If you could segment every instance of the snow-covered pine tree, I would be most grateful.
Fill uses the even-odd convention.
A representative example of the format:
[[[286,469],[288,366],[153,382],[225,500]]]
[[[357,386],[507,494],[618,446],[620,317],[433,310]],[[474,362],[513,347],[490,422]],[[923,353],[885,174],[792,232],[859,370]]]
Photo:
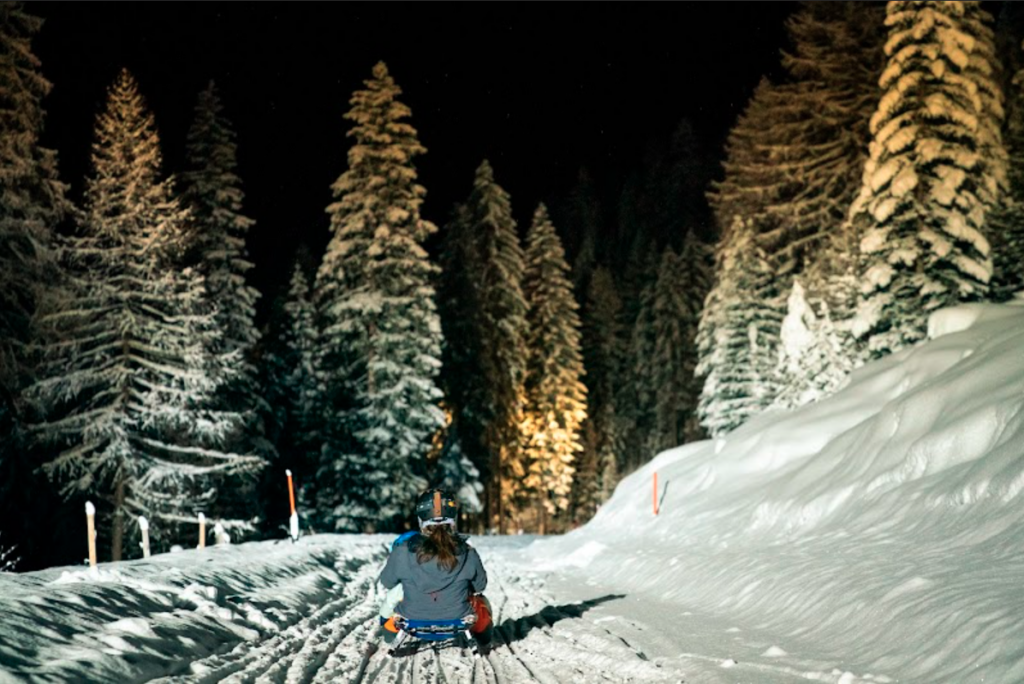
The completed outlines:
[[[519,433],[523,404],[523,385],[526,368],[526,302],[522,289],[524,255],[512,215],[509,195],[496,183],[491,165],[485,160],[476,171],[473,189],[466,203],[469,233],[472,237],[474,256],[469,260],[471,286],[475,289],[476,315],[473,319],[479,327],[475,337],[480,343],[479,350],[483,405],[476,408],[486,415],[483,439],[489,458],[488,473],[499,476],[502,504],[517,499],[516,489],[523,479],[514,475],[522,470],[521,456],[518,452]],[[493,515],[499,515],[499,509],[489,511]]]
[[[275,348],[270,362],[274,369],[272,398],[280,411],[278,420],[282,423],[279,441],[295,470],[306,475],[314,473],[318,465],[320,421],[320,389],[316,363],[319,347],[316,313],[311,297],[308,278],[301,262],[297,261],[293,268],[287,298],[283,304]],[[304,482],[309,483],[312,478],[306,477]]]
[[[988,232],[991,237],[994,265],[992,296],[996,301],[1005,301],[1024,289],[1024,69],[1018,73],[1011,86],[1006,127],[1005,143],[1008,154],[1008,176],[1007,189],[988,216]]]
[[[483,496],[485,488],[481,481],[480,472],[476,467],[462,452],[457,434],[452,429],[452,412],[444,406],[446,423],[444,429],[435,434],[435,445],[438,451],[433,467],[431,486],[442,488],[455,493],[460,505],[460,510],[465,514],[478,514],[484,512]]]
[[[965,29],[966,2],[910,2],[894,1],[887,6],[888,40],[884,48],[889,61],[879,83],[884,93],[871,122],[872,139],[861,192],[851,209],[851,218],[861,233],[862,287],[855,332],[866,337],[869,351],[876,355],[896,351],[924,338],[928,314],[940,307],[986,297],[992,272],[989,243],[984,234],[986,165],[982,161],[984,101],[972,76],[971,55],[977,41]]]
[[[356,140],[348,153],[348,168],[331,187],[336,201],[329,206],[332,236],[318,273],[315,298],[321,320],[323,356],[320,360],[323,386],[332,389],[324,408],[333,432],[326,436],[318,479],[318,507],[331,528],[339,530],[393,529],[407,513],[407,504],[425,485],[425,458],[432,437],[444,424],[436,378],[440,365],[442,334],[434,302],[433,279],[436,269],[421,245],[437,228],[419,216],[425,190],[418,183],[413,158],[425,151],[414,128],[404,120],[412,113],[397,97],[402,93],[383,63],[377,63],[365,89],[354,92],[346,118],[355,124],[348,134]]]
[[[975,85],[981,108],[977,123],[980,178],[977,184],[977,195],[988,211],[997,205],[1007,186],[1008,156],[1002,137],[1002,130],[1005,117],[1005,99],[1003,87],[1003,67],[996,49],[996,41],[992,15],[983,9],[980,2],[964,2],[963,30],[975,40],[964,73]]]
[[[681,325],[684,345],[681,358],[685,383],[680,389],[684,404],[676,409],[683,414],[677,420],[683,421],[684,427],[683,438],[687,443],[704,437],[697,411],[702,384],[696,373],[699,356],[697,346],[697,336],[704,302],[711,288],[713,260],[710,248],[701,240],[696,231],[690,229],[685,236],[682,249],[678,257],[679,268],[675,276],[676,289],[682,293]],[[665,384],[656,378],[656,385],[661,388]],[[655,358],[659,355],[656,349]]]
[[[45,271],[51,266],[50,247],[52,230],[65,211],[64,187],[57,178],[56,153],[39,145],[44,123],[43,99],[52,86],[40,73],[40,62],[31,50],[31,40],[42,24],[41,20],[25,12],[21,3],[0,3],[0,391],[7,392],[12,405],[5,408],[0,400],[0,411],[11,409],[24,375],[22,348],[29,338],[30,322],[42,284],[53,280]],[[9,441],[1,434],[0,443]]]
[[[831,248],[844,241],[838,233],[851,230],[847,217],[848,208],[859,191],[869,138],[868,121],[878,102],[877,80],[882,68],[883,10],[873,3],[804,2],[786,23],[792,49],[783,53],[783,65],[788,75],[787,82],[776,90],[774,110],[777,124],[761,143],[774,149],[774,161],[780,168],[782,193],[766,211],[779,217],[768,232],[761,230],[759,241],[780,273],[791,277],[809,269],[815,271],[814,294],[825,297],[833,265],[842,265]]]
[[[497,509],[497,466],[485,442],[485,430],[493,416],[489,409],[484,379],[479,302],[476,274],[480,272],[467,205],[459,204],[454,207],[451,218],[441,230],[440,269],[437,290],[437,299],[444,340],[440,379],[451,419],[447,432],[448,441],[457,446],[458,456],[447,463],[454,467],[464,458],[469,460],[485,484],[484,508],[486,521],[491,519],[492,509]],[[446,444],[445,455],[454,450]]]
[[[622,316],[622,303],[614,277],[606,266],[598,266],[593,272],[588,290],[588,299],[583,320],[583,355],[587,379],[588,422],[594,431],[593,454],[597,487],[595,505],[602,503],[617,485],[625,439],[622,433],[622,422],[618,417],[618,390],[622,381],[625,360],[624,337],[620,328]]]
[[[187,170],[181,175],[183,203],[191,212],[181,265],[197,270],[204,278],[208,295],[216,310],[216,321],[221,330],[218,347],[209,350],[221,381],[214,402],[220,408],[242,416],[239,430],[223,445],[229,450],[242,453],[256,453],[268,459],[274,458],[274,448],[267,438],[264,423],[272,410],[264,400],[257,370],[251,358],[259,336],[255,323],[255,305],[260,293],[246,282],[246,274],[253,267],[247,256],[245,238],[254,221],[241,213],[244,196],[237,172],[237,149],[235,132],[226,116],[216,88],[212,80],[198,98],[194,120],[187,137],[186,154]],[[254,497],[238,482],[232,489],[238,494],[239,508],[251,514]]]
[[[781,326],[781,338],[779,364],[779,382],[781,389],[775,401],[775,406],[788,409],[811,403],[831,394],[838,389],[853,368],[853,362],[836,330],[827,307],[819,318],[809,304],[802,284],[796,278],[787,302],[787,312]]]
[[[618,403],[622,410],[625,440],[622,473],[629,473],[648,461],[655,454],[656,432],[656,406],[657,388],[653,361],[657,336],[654,319],[654,302],[659,263],[653,244],[648,243],[645,247],[638,247],[630,261],[634,265],[631,276],[633,296],[628,300],[633,311],[624,326],[628,332],[627,351],[624,373],[626,377],[621,386],[622,395]]]
[[[572,291],[571,277],[562,246],[545,206],[541,204],[536,211],[526,240],[526,266],[523,289],[528,305],[528,328],[527,339],[528,359],[525,388],[526,404],[523,423],[525,460],[529,468],[525,488],[541,505],[541,528],[545,527],[543,515],[564,511],[569,504],[575,455],[580,450],[579,429],[586,416],[586,388],[582,381],[584,371],[580,347],[580,323],[577,303]]]
[[[64,187],[57,178],[56,153],[39,145],[44,123],[42,101],[52,85],[41,75],[39,59],[32,53],[31,42],[43,21],[25,12],[21,3],[0,3],[0,514],[6,522],[7,541],[18,545],[22,552],[32,553],[33,537],[38,538],[35,521],[24,520],[24,505],[30,501],[38,504],[46,500],[46,486],[33,472],[36,467],[25,447],[22,412],[19,406],[19,393],[29,380],[31,364],[24,352],[31,339],[31,318],[35,311],[41,288],[58,280],[51,249],[52,231],[65,212]]]
[[[153,118],[146,109],[133,77],[124,69],[110,88],[106,107],[97,119],[92,158],[93,173],[86,181],[84,221],[79,234],[69,239],[65,264],[70,273],[68,291],[49,295],[39,317],[44,359],[39,381],[28,390],[40,413],[34,429],[42,440],[61,450],[44,468],[59,483],[65,496],[90,496],[113,514],[112,556],[121,558],[125,515],[143,514],[153,522],[155,536],[172,536],[178,523],[194,523],[197,511],[216,515],[220,483],[228,476],[254,473],[264,464],[260,457],[221,451],[219,447],[239,427],[240,415],[206,409],[218,383],[210,374],[206,351],[216,346],[219,330],[209,312],[202,277],[191,269],[177,269],[174,259],[182,247],[188,214],[174,197],[170,180],[160,179],[161,155]]]
[[[696,373],[705,378],[698,408],[701,423],[714,437],[729,432],[771,405],[778,392],[776,369],[782,315],[778,282],[749,225],[738,218],[719,244],[716,256],[717,282],[705,300],[697,336],[699,360]]]

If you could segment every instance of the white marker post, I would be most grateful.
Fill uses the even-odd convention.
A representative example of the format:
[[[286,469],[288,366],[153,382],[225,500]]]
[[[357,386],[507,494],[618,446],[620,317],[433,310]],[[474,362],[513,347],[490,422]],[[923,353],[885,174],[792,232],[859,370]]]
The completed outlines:
[[[85,507],[87,518],[87,528],[89,555],[89,563],[92,570],[96,569],[97,562],[96,545],[95,512],[95,506],[90,502],[86,502]]]
[[[206,519],[204,513],[200,512],[198,515],[199,529],[199,540],[198,549],[204,549],[206,545]]]
[[[297,541],[299,536],[298,521],[295,505],[295,501],[292,474],[289,468],[286,472],[288,482],[290,505],[291,512],[289,522],[289,530],[290,536],[293,542]]]
[[[143,516],[138,516],[138,524],[142,535],[142,539],[140,543],[143,553],[144,558],[150,558],[149,527],[147,519]]]

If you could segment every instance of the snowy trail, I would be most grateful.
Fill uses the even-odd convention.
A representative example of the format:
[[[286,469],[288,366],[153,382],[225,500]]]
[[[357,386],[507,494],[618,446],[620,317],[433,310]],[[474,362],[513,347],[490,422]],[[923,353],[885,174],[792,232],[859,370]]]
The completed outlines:
[[[450,642],[435,649],[422,643],[414,654],[391,658],[383,648],[364,660],[369,643],[377,644],[377,606],[384,592],[376,581],[386,556],[390,537],[318,535],[295,545],[267,542],[156,557],[152,560],[105,566],[99,573],[50,571],[0,577],[0,595],[11,598],[8,612],[0,612],[0,683],[29,681],[249,683],[484,684],[636,682],[706,684],[821,682],[853,683],[822,663],[799,662],[772,652],[772,641],[710,618],[667,609],[656,597],[629,596],[599,583],[580,568],[541,572],[522,553],[527,538],[474,538],[488,571],[496,632],[493,647],[480,659]],[[40,627],[60,620],[64,626],[39,640]]]
[[[741,663],[715,655],[686,653],[674,658],[650,658],[644,649],[679,653],[677,639],[657,627],[616,612],[616,602],[623,602],[625,595],[601,591],[586,599],[576,598],[572,582],[528,570],[516,556],[516,540],[478,540],[488,569],[496,629],[494,646],[481,659],[450,643],[434,648],[422,644],[414,654],[391,658],[380,648],[365,663],[362,656],[371,642],[377,644],[377,606],[383,595],[376,579],[386,554],[383,544],[378,554],[347,561],[346,582],[337,594],[295,624],[258,642],[240,642],[233,650],[192,662],[186,674],[156,680],[162,682],[294,683],[361,682],[367,684],[479,684],[641,682],[704,682],[708,684],[753,681],[761,682],[838,681],[835,677],[808,676],[789,668]],[[552,590],[552,580],[561,593],[573,593],[572,599],[560,599]],[[632,612],[651,613],[651,606],[633,604]],[[723,642],[737,638],[722,629]]]

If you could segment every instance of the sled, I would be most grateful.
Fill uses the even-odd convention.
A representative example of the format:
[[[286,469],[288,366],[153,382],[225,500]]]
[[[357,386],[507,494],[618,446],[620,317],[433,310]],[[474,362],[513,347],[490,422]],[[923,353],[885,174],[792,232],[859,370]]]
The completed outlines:
[[[463,618],[448,620],[412,620],[396,615],[394,619],[394,624],[398,631],[396,638],[387,651],[391,657],[395,657],[402,646],[410,639],[417,641],[438,643],[451,640],[462,641],[463,645],[468,645],[474,656],[480,655],[478,643],[473,637],[470,631],[477,619],[475,614]]]

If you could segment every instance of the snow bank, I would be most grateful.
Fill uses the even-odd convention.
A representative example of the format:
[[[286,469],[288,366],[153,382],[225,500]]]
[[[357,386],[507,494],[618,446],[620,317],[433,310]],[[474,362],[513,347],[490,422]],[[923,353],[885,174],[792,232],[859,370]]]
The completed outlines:
[[[100,565],[96,571],[80,568],[58,568],[23,574],[0,574],[0,684],[12,681],[144,681],[158,676],[186,674],[192,661],[284,629],[312,611],[347,585],[354,570],[362,566],[375,578],[391,537],[357,536],[340,546],[338,534],[302,538],[296,545],[286,541],[226,545],[155,556],[145,560]]]
[[[617,588],[734,618],[791,637],[785,651],[841,660],[843,668],[884,674],[902,681],[939,682],[1024,681],[1024,481],[1024,308],[1018,304],[957,307],[934,315],[928,342],[859,369],[845,388],[826,400],[794,411],[765,413],[725,438],[670,450],[624,480],[590,524],[563,538],[538,541],[528,552],[546,568],[586,566],[588,573]],[[661,515],[651,514],[651,483],[654,470],[663,484]]]

